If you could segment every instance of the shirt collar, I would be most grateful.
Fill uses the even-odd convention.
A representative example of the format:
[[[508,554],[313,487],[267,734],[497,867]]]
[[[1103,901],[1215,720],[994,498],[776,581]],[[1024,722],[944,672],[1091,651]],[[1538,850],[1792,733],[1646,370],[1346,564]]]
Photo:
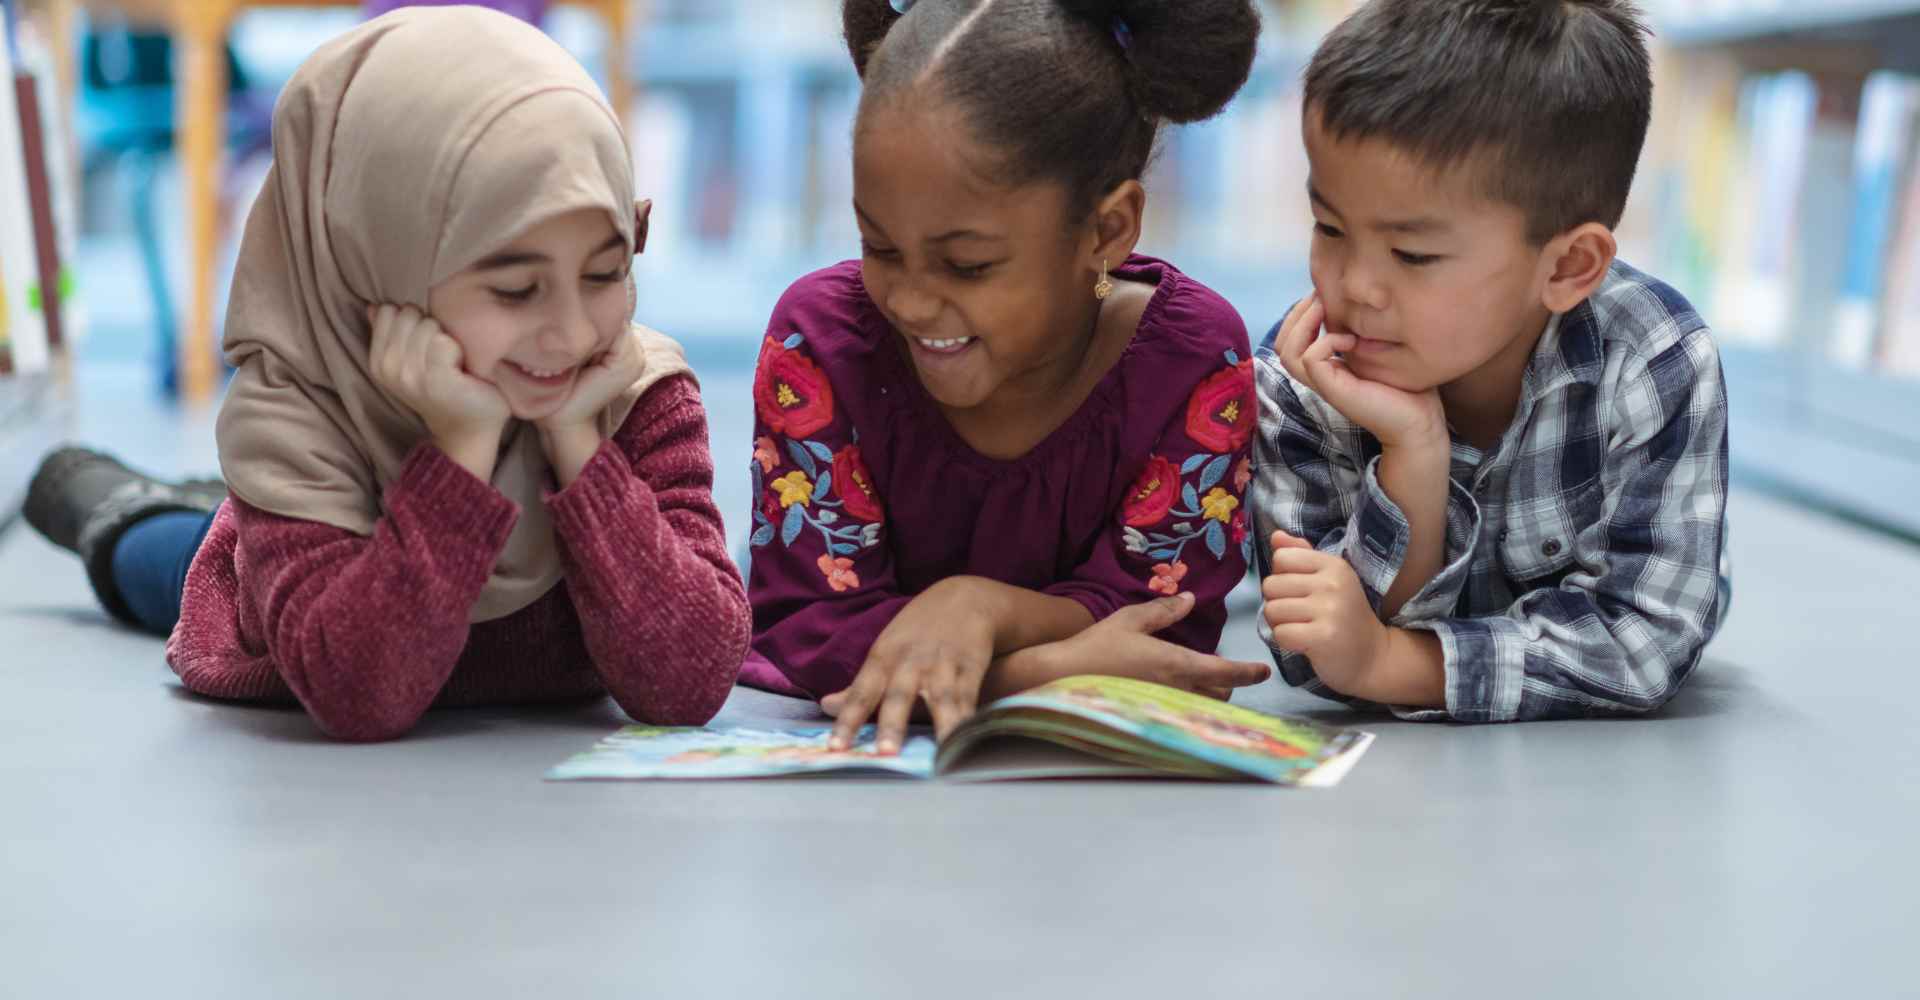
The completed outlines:
[[[1569,312],[1553,316],[1536,347],[1527,369],[1525,379],[1527,396],[1536,400],[1572,384],[1598,385],[1604,370],[1603,346],[1595,311],[1590,298]]]

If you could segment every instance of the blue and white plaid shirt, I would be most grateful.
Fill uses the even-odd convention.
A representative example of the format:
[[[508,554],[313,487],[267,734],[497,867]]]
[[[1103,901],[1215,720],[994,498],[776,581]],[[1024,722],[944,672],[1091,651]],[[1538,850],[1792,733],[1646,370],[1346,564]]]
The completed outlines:
[[[1492,454],[1453,442],[1444,567],[1388,624],[1435,633],[1445,652],[1446,709],[1395,712],[1406,719],[1496,722],[1649,711],[1670,699],[1694,667],[1724,612],[1723,536],[1727,477],[1726,402],[1718,354],[1705,321],[1674,289],[1618,262],[1588,302],[1550,323],[1527,368],[1515,419]],[[1276,527],[1348,559],[1376,610],[1405,562],[1409,524],[1377,479],[1380,444],[1306,387],[1291,380],[1271,350],[1262,349],[1255,363],[1261,409],[1253,496],[1261,574],[1271,572],[1265,540]],[[1274,648],[1278,670],[1289,683],[1331,698],[1304,656]]]

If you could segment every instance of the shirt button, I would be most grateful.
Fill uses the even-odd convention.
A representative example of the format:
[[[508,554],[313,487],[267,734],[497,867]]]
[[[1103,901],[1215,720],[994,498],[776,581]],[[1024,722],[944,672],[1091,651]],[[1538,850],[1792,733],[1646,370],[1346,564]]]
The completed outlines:
[[[1541,550],[1544,556],[1551,558],[1559,554],[1562,548],[1561,542],[1556,539],[1549,539],[1543,543]]]

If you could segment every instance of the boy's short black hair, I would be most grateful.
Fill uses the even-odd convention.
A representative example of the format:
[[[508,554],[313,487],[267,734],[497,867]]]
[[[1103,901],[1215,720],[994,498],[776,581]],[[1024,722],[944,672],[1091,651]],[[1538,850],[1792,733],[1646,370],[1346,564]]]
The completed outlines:
[[[1219,113],[1249,78],[1261,25],[1252,0],[916,0],[903,17],[890,0],[842,0],[843,26],[850,53],[865,86],[861,114],[874,102],[925,84],[957,108],[978,139],[994,148],[993,179],[1013,186],[1046,179],[1063,185],[1076,218],[1118,185],[1144,175],[1163,123],[1200,121]]]
[[[1381,139],[1439,169],[1467,163],[1479,171],[1482,194],[1520,208],[1527,217],[1528,239],[1537,245],[1588,221],[1617,227],[1625,207],[1648,128],[1652,96],[1651,66],[1642,14],[1632,0],[1372,0],[1328,34],[1305,72],[1305,107],[1335,139]]]

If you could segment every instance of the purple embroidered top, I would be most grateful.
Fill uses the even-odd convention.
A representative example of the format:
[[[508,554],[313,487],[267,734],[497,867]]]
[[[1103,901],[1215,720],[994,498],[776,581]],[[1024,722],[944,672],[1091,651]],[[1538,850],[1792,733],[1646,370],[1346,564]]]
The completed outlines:
[[[819,698],[847,687],[882,630],[911,598],[944,577],[970,574],[1080,601],[1098,621],[1131,603],[1191,590],[1196,609],[1163,637],[1211,653],[1226,619],[1225,597],[1246,572],[1251,551],[1244,500],[1256,411],[1247,333],[1237,313],[1218,295],[1165,262],[1135,255],[1116,274],[1158,286],[1129,345],[1077,412],[1025,456],[1005,461],[982,456],[965,443],[921,386],[895,332],[866,293],[857,260],[805,276],[788,290],[774,311],[757,369],[750,597],[753,615],[752,650],[741,678],[749,684]]]

